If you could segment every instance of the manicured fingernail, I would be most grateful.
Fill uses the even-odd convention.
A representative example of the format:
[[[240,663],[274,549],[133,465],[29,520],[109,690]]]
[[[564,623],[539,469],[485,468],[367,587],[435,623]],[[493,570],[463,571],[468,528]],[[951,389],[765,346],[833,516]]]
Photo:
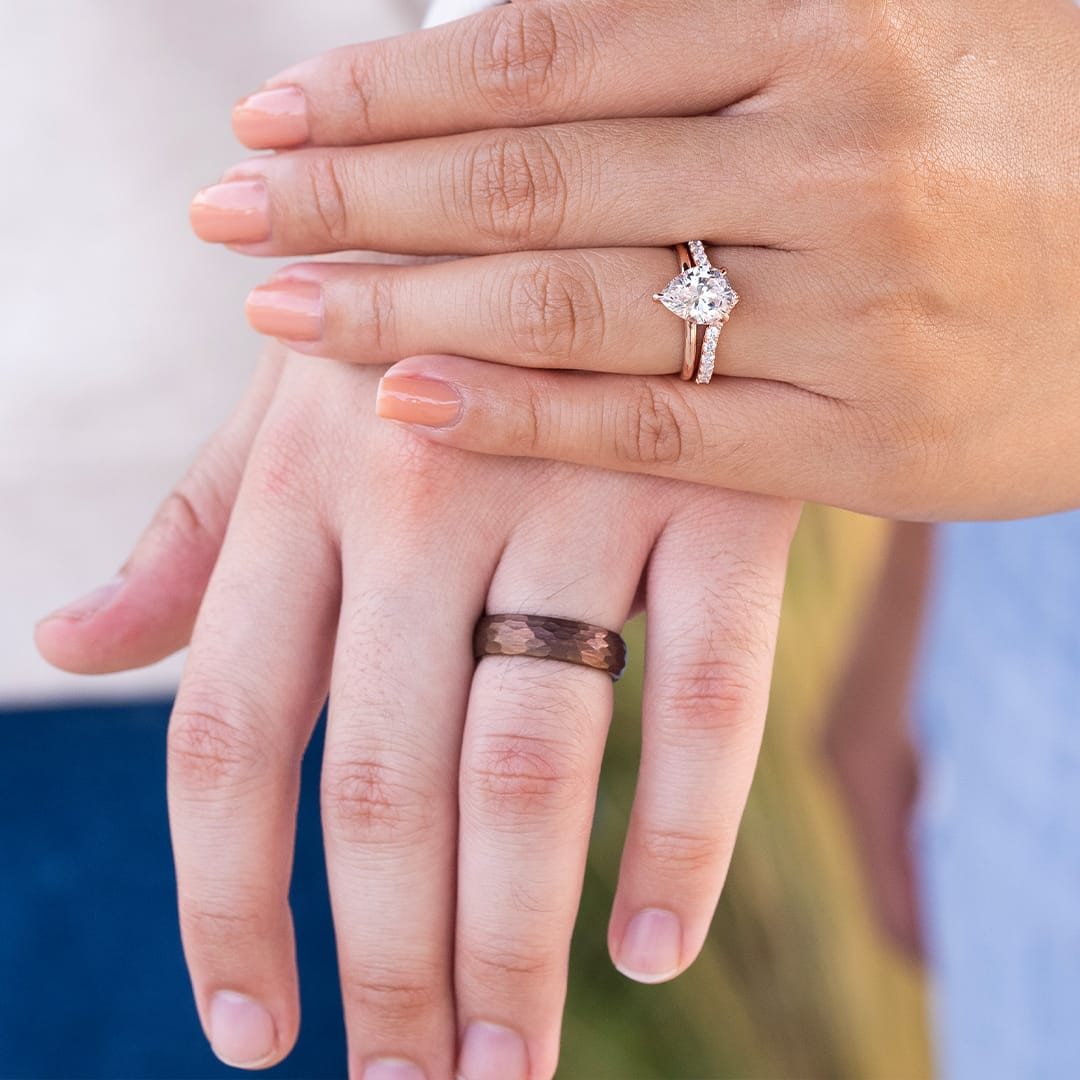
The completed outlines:
[[[417,1066],[410,1062],[399,1059],[383,1059],[367,1064],[363,1074],[363,1080],[426,1080],[424,1072]]]
[[[269,1012],[255,1000],[245,995],[231,991],[218,991],[213,997],[210,1008],[210,1037],[213,1051],[224,1063],[237,1067],[252,1067],[270,1058],[274,1053],[276,1042],[274,1022]]]
[[[674,977],[680,969],[682,942],[682,930],[678,917],[670,911],[658,909],[646,909],[635,915],[626,928],[617,957],[616,966],[625,976],[641,983],[659,983]]]
[[[254,150],[299,145],[309,138],[306,97],[299,87],[287,86],[258,91],[239,101],[233,109],[232,118],[234,133],[241,142]]]
[[[377,398],[376,412],[380,417],[428,427],[443,427],[452,425],[459,419],[463,404],[461,396],[452,385],[436,380],[418,377],[386,376],[380,381]]]
[[[247,317],[251,326],[260,333],[289,340],[310,342],[320,340],[323,331],[324,304],[321,284],[315,282],[293,279],[272,282],[256,287],[249,295],[246,302]]]
[[[501,1026],[481,1022],[471,1024],[466,1031],[462,1044],[458,1066],[458,1080],[527,1080],[530,1070],[527,1050],[524,1041],[516,1032]]]
[[[88,619],[103,609],[115,598],[125,581],[123,575],[118,575],[108,582],[94,589],[78,599],[73,601],[47,616],[44,621],[52,619],[66,619],[74,621],[80,621]]]
[[[257,243],[270,238],[269,194],[265,183],[260,180],[234,180],[207,187],[197,193],[190,207],[190,221],[195,232],[203,240],[215,243]]]

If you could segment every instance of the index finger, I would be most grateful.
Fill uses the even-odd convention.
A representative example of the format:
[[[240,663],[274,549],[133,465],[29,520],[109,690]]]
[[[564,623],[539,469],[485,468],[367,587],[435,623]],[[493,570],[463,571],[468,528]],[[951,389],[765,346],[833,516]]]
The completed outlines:
[[[631,5],[613,0],[534,0],[495,7],[453,23],[378,41],[336,49],[287,69],[234,107],[233,124],[238,139],[253,150],[301,146],[346,146],[583,119],[698,114],[715,111],[762,88],[783,53],[785,12],[799,5],[775,5],[777,12],[762,12],[759,5],[729,5],[721,18],[702,21],[662,0],[645,0]]]

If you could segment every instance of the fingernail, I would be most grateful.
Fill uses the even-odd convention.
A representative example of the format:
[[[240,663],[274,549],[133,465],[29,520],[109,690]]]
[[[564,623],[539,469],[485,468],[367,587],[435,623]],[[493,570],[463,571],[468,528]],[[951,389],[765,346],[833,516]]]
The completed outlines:
[[[399,1059],[384,1059],[367,1064],[363,1074],[363,1080],[426,1080],[424,1072],[417,1066],[411,1062]]]
[[[249,295],[246,302],[246,311],[250,325],[260,333],[289,340],[310,342],[319,340],[323,333],[324,307],[322,289],[320,283],[293,279],[257,286]]]
[[[99,612],[113,600],[125,582],[123,575],[118,575],[111,580],[46,616],[45,621],[58,618],[79,621],[88,619]]]
[[[437,380],[418,377],[386,376],[379,383],[376,411],[380,417],[428,427],[443,427],[452,425],[459,419],[463,405],[461,396],[453,386]]]
[[[232,117],[234,133],[241,142],[253,149],[266,149],[296,145],[307,141],[309,134],[306,97],[299,87],[287,86],[258,91],[241,100],[234,106]]]
[[[210,186],[197,193],[190,207],[190,221],[195,232],[203,240],[215,243],[258,243],[270,237],[269,197],[267,187],[262,180],[234,180]]]
[[[528,1053],[523,1040],[517,1033],[504,1027],[486,1023],[473,1023],[467,1028],[462,1044],[458,1066],[458,1080],[527,1080],[529,1073]]]
[[[218,991],[213,997],[210,1009],[210,1038],[213,1051],[224,1063],[237,1067],[252,1067],[268,1059],[274,1054],[276,1042],[274,1022],[269,1012],[255,1000],[245,995],[231,991]]]
[[[674,977],[680,968],[682,944],[682,930],[678,917],[670,911],[658,909],[646,909],[635,915],[625,930],[615,965],[620,972],[629,978],[642,983],[659,983]]]

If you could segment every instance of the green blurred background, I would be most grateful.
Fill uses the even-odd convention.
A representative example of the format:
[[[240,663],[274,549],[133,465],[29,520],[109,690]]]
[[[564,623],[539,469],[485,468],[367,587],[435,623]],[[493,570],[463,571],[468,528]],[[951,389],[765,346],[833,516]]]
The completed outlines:
[[[831,787],[819,742],[829,694],[847,650],[859,609],[883,557],[884,529],[880,522],[811,506],[805,513],[793,551],[765,744],[731,871],[705,951],[689,972],[668,986],[639,987],[614,971],[606,951],[606,929],[635,781],[640,743],[642,625],[632,624],[627,635],[637,662],[618,686],[615,719],[606,760],[582,910],[576,935],[560,1079],[567,1080],[919,1080],[932,1076],[925,1018],[924,986],[920,974],[886,945],[872,922],[842,809]]]

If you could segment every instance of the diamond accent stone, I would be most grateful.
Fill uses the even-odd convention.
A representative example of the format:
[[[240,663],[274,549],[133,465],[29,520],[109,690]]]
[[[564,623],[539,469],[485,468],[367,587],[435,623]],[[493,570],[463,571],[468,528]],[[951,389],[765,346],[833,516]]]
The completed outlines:
[[[671,281],[662,293],[656,294],[655,298],[679,318],[707,326],[724,321],[738,301],[738,297],[724,273],[710,265],[706,259],[705,265],[697,265],[687,270]]]
[[[715,361],[721,325],[713,325],[707,329],[703,343],[701,356],[696,379],[697,384],[708,384],[712,377],[715,369]]]

